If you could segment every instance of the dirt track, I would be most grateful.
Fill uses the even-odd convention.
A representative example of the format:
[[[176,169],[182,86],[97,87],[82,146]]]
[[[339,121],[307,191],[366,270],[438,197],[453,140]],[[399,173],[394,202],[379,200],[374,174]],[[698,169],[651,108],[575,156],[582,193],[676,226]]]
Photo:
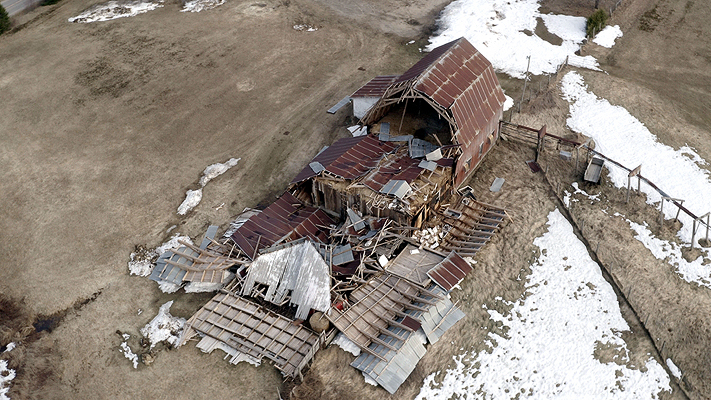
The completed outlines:
[[[320,147],[347,133],[342,127],[346,114],[326,115],[325,110],[375,74],[401,72],[420,57],[416,45],[404,45],[429,26],[442,1],[403,3],[353,2],[347,13],[322,1],[230,1],[216,9],[195,14],[180,13],[176,2],[140,16],[93,24],[70,24],[66,20],[86,9],[93,1],[64,0],[14,33],[0,37],[0,89],[3,93],[0,134],[0,191],[5,205],[0,212],[0,230],[3,236],[0,292],[20,307],[17,327],[0,330],[0,345],[25,334],[20,330],[40,314],[64,313],[52,332],[37,333],[14,353],[11,366],[19,371],[10,393],[11,398],[191,398],[212,397],[275,398],[282,377],[270,366],[228,365],[217,352],[207,357],[190,345],[177,351],[162,351],[153,365],[134,370],[118,350],[121,339],[116,330],[132,334],[131,346],[138,349],[138,331],[166,300],[176,299],[172,314],[187,317],[210,296],[161,293],[148,279],[127,276],[126,259],[136,244],[156,245],[165,240],[169,226],[195,238],[210,224],[223,224],[245,207],[269,201]],[[615,85],[591,75],[585,79],[596,93],[626,107],[668,144],[692,142],[702,157],[711,160],[708,143],[710,96],[708,42],[693,37],[709,37],[705,22],[710,7],[697,1],[685,16],[689,29],[676,29],[680,14],[671,13],[651,32],[635,30],[641,14],[652,8],[652,1],[637,0],[617,12],[612,22],[621,24],[626,36],[611,50],[585,48],[603,61]],[[480,268],[463,286],[460,296],[474,296],[466,308],[467,322],[449,336],[456,345],[433,347],[396,396],[411,399],[426,375],[444,366],[461,343],[480,345],[484,329],[473,332],[468,328],[488,323],[480,306],[498,295],[513,301],[523,289],[514,278],[533,255],[531,240],[542,232],[547,212],[554,206],[543,183],[535,180],[491,199],[512,210],[519,219],[480,254]],[[385,397],[386,392],[364,385],[359,373],[347,365],[347,355],[336,348],[322,352],[298,391],[308,398],[311,389],[329,398]],[[194,188],[204,166],[242,156],[239,165],[207,185],[201,204],[184,218],[174,213],[188,189]],[[473,186],[485,193],[492,176],[524,176],[525,150],[508,144],[496,149],[502,159],[512,160],[511,167],[488,160]],[[535,127],[542,121],[563,132],[565,110],[539,112],[523,120]],[[711,396],[711,391],[691,375],[697,399]],[[685,1],[659,0],[664,9],[685,10]],[[302,22],[320,28],[315,32],[297,32],[291,27]],[[689,67],[676,67],[675,59],[688,53]],[[632,347],[644,351],[644,339],[630,339]],[[571,1],[547,1],[549,10]],[[674,336],[681,346],[686,337]],[[498,265],[510,265],[503,274]],[[372,18],[389,13],[388,19]]]

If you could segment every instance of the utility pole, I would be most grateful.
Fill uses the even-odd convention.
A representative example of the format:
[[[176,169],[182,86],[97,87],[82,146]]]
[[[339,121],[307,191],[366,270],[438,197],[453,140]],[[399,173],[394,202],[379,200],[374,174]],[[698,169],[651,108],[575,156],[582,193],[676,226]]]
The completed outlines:
[[[525,94],[527,81],[528,81],[529,70],[530,66],[530,63],[531,55],[527,56],[528,61],[526,73],[524,79],[524,85],[522,94],[521,101],[519,104],[519,112],[520,114],[521,107],[521,103],[523,102]]]

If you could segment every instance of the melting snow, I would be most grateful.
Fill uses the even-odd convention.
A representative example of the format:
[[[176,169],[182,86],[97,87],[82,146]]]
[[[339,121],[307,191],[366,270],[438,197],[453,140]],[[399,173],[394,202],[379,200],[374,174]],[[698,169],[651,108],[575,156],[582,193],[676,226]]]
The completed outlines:
[[[222,175],[226,172],[231,168],[237,165],[241,158],[232,158],[224,163],[216,163],[208,166],[205,169],[202,176],[199,181],[199,184],[203,187],[211,180],[218,176]]]
[[[189,211],[199,204],[202,198],[202,188],[195,190],[187,190],[185,199],[178,208],[177,213],[180,215],[185,215]]]
[[[440,28],[430,40],[429,50],[463,36],[467,38],[494,66],[498,70],[517,78],[523,78],[527,67],[527,56],[531,56],[530,65],[530,72],[537,75],[556,72],[557,68],[565,62],[567,56],[572,55],[578,50],[585,37],[586,18],[561,15],[548,15],[539,13],[539,0],[455,0],[443,10],[438,21]],[[548,30],[563,40],[562,45],[554,45],[537,36],[535,32],[539,17],[543,19],[545,25]],[[587,55],[585,59],[594,64],[595,59]]]
[[[226,1],[223,0],[194,0],[190,1],[187,1],[184,5],[180,12],[200,12],[200,11],[212,9],[221,5]]]
[[[300,31],[313,32],[318,30],[318,28],[310,25],[302,24],[298,24],[293,26],[293,29]]]
[[[615,25],[616,26],[607,26],[594,37],[593,42],[599,45],[607,48],[611,48],[615,43],[616,39],[623,36],[623,34],[619,26]]]
[[[12,351],[16,346],[17,345],[13,342],[9,342],[11,343],[7,344],[5,351],[3,353]]]
[[[704,261],[703,257],[699,257],[695,260],[689,263],[682,255],[681,248],[678,244],[656,238],[649,229],[647,224],[641,225],[626,219],[626,220],[637,234],[635,238],[641,242],[657,259],[665,260],[676,268],[681,277],[688,282],[694,282],[711,289],[711,265],[703,265]]]
[[[682,374],[681,370],[676,366],[670,358],[667,358],[666,361],[667,366],[671,372],[677,379],[681,379]]]
[[[177,241],[182,240],[191,244],[192,244],[192,240],[187,236],[180,236],[179,234],[175,234],[171,239],[155,249],[150,251],[146,251],[139,254],[132,252],[130,256],[130,260],[128,263],[128,267],[131,275],[146,276],[150,275],[154,267],[152,260],[155,256],[159,256],[169,249],[174,249],[183,246]]]
[[[186,193],[186,197],[179,207],[177,213],[180,215],[184,215],[200,203],[203,194],[202,189],[209,181],[223,174],[236,165],[242,158],[232,158],[224,163],[217,163],[210,165],[204,169],[203,173],[199,181],[201,188],[194,190],[188,190]]]
[[[151,2],[131,1],[127,2],[111,1],[93,6],[82,13],[74,17],[68,19],[69,22],[86,23],[111,20],[119,18],[135,16],[155,9],[163,6],[163,0],[156,2]]]
[[[525,295],[513,303],[507,303],[511,308],[510,314],[504,315],[494,310],[488,310],[491,320],[502,323],[507,333],[489,333],[489,349],[478,353],[467,353],[454,357],[455,367],[446,371],[441,379],[436,373],[426,377],[418,399],[430,399],[458,397],[496,398],[507,399],[521,394],[523,398],[593,398],[597,399],[656,398],[659,391],[670,391],[669,378],[661,365],[650,357],[643,366],[619,365],[617,361],[630,364],[627,348],[620,332],[630,330],[621,314],[615,293],[602,276],[598,265],[591,260],[586,248],[575,236],[571,226],[557,209],[548,215],[549,231],[533,242],[543,251],[538,261],[531,266],[531,273],[527,278]],[[603,363],[594,357],[595,348],[608,345],[618,351],[616,362]]]
[[[580,194],[585,197],[591,200],[591,205],[595,201],[599,201],[600,194],[594,195],[588,194],[585,190],[580,189],[577,182],[573,182],[571,185],[575,191],[571,193],[565,190],[565,195],[563,199],[565,206],[569,209],[571,201],[576,202],[579,200],[571,198],[573,194]]]
[[[160,307],[158,315],[145,326],[141,330],[141,334],[151,342],[151,349],[158,343],[164,341],[170,345],[175,346],[181,333],[186,320],[182,318],[172,316],[169,311],[174,301],[169,301]]]
[[[8,368],[8,362],[5,360],[0,360],[0,400],[9,400],[7,393],[9,392],[10,382],[14,379],[16,375],[15,370]]]
[[[119,351],[124,354],[124,356],[132,362],[134,370],[138,367],[138,355],[132,352],[131,348],[128,345],[126,341],[130,338],[130,335],[124,334],[123,336],[124,340],[125,341],[121,343]]]
[[[572,130],[593,138],[599,151],[631,169],[642,164],[641,173],[672,197],[685,200],[684,206],[699,216],[711,210],[709,200],[711,196],[711,182],[708,171],[699,167],[707,163],[687,145],[677,150],[658,141],[657,137],[623,107],[611,105],[607,100],[599,98],[588,90],[581,75],[575,72],[570,72],[562,79],[562,90],[565,99],[570,102],[570,116],[566,122]],[[691,241],[693,220],[683,212],[678,216],[683,228],[676,234],[685,244]],[[626,188],[628,172],[618,168],[609,168],[609,175],[614,185],[620,188]],[[647,194],[647,203],[657,205],[661,200],[660,193],[643,183],[640,188]],[[663,210],[668,220],[676,217],[677,208],[668,204]],[[711,257],[711,249],[706,249],[706,254]],[[699,283],[709,286],[706,282]]]

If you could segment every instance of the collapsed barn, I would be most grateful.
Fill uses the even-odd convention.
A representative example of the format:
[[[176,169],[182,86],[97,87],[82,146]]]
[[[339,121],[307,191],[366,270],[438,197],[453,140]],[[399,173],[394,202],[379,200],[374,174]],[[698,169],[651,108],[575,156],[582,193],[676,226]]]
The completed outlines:
[[[402,75],[376,78],[352,95],[354,112],[369,124],[370,133],[342,139],[323,149],[291,182],[287,191],[263,210],[247,209],[232,222],[222,237],[216,240],[217,227],[210,227],[199,247],[186,242],[160,256],[150,278],[162,285],[219,292],[187,321],[178,345],[194,340],[203,352],[224,351],[231,363],[269,361],[288,378],[299,378],[319,350],[339,335],[339,343],[347,342],[359,351],[351,365],[392,394],[406,380],[428,348],[465,315],[448,296],[474,267],[466,258],[474,256],[509,218],[503,209],[477,201],[472,195],[461,196],[454,190],[474,169],[495,142],[504,97],[490,63],[463,38],[437,48]],[[408,103],[425,105],[447,124],[449,138],[402,131]],[[404,102],[397,134],[392,136],[387,111]],[[435,219],[441,231],[419,230]],[[417,241],[411,232],[422,232]]]

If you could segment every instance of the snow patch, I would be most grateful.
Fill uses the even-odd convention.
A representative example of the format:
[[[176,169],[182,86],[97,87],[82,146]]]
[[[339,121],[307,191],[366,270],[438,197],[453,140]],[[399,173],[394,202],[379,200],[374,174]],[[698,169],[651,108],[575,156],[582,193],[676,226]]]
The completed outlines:
[[[0,360],[0,400],[9,400],[7,393],[9,392],[10,382],[15,378],[16,374],[15,370],[8,368],[8,362],[5,360]]]
[[[178,208],[177,213],[180,215],[185,215],[189,211],[199,204],[202,198],[202,188],[195,190],[188,190],[186,193],[186,197],[185,199]]]
[[[364,372],[362,372],[362,374],[364,378],[365,383],[375,386],[378,386],[378,383],[371,377]]]
[[[119,18],[135,16],[155,9],[163,6],[163,0],[156,2],[151,2],[131,1],[127,2],[111,1],[93,6],[75,17],[68,18],[68,22],[85,23],[89,23],[103,21],[107,21]]]
[[[434,48],[464,36],[469,41],[492,63],[495,69],[516,78],[523,78],[527,68],[527,57],[531,55],[530,66],[530,73],[537,75],[556,72],[557,68],[565,62],[567,56],[573,55],[580,47],[585,37],[586,18],[562,15],[540,14],[538,0],[455,0],[442,11],[438,20],[439,29],[431,39],[426,50],[430,51]],[[548,31],[562,39],[562,44],[554,45],[537,36],[535,32],[539,17],[542,18]]]
[[[138,367],[138,355],[132,352],[131,348],[128,345],[126,341],[129,339],[124,336],[125,341],[121,343],[119,350],[124,356],[132,362],[134,370]]]
[[[361,353],[361,349],[353,342],[346,337],[342,332],[339,332],[331,343],[335,344],[345,351],[350,353],[357,357]]]
[[[489,333],[489,349],[477,353],[469,352],[454,357],[455,367],[444,372],[441,378],[435,373],[427,377],[417,399],[462,398],[481,391],[476,397],[509,399],[519,392],[522,398],[565,399],[579,398],[618,399],[657,398],[659,391],[670,391],[669,378],[662,366],[651,357],[642,365],[632,365],[621,333],[630,329],[623,318],[613,289],[604,279],[598,266],[590,257],[584,244],[577,239],[569,223],[557,209],[548,214],[548,232],[533,241],[541,250],[541,256],[531,267],[531,273],[526,280],[526,293],[514,303],[501,302],[512,308],[507,316],[493,309],[487,309],[492,321],[503,325],[500,331]],[[614,362],[604,363],[594,358],[595,350],[600,346],[610,346],[618,351]]]
[[[212,9],[221,5],[225,3],[225,0],[192,0],[185,3],[183,7],[180,11],[183,12],[200,12],[200,11]]]
[[[13,350],[16,346],[17,345],[13,342],[9,342],[11,343],[8,343],[4,352],[3,353],[9,352]]]
[[[610,48],[615,44],[616,39],[623,36],[623,34],[619,26],[615,25],[616,26],[607,26],[597,34],[593,40],[593,42],[603,47]]]
[[[310,25],[304,24],[298,24],[293,26],[293,29],[299,31],[313,32],[318,30],[318,28]]]
[[[678,379],[682,378],[682,373],[680,369],[676,366],[670,358],[666,358],[666,364],[669,369],[674,376]]]
[[[169,311],[173,303],[172,299],[161,306],[157,315],[145,326],[140,331],[142,335],[150,341],[151,345],[151,349],[157,344],[161,342],[165,342],[171,346],[176,346],[186,320],[182,318],[172,316]]]
[[[217,163],[210,165],[206,167],[198,183],[203,187],[211,180],[223,174],[233,167],[237,165],[241,158],[231,158],[224,163]]]
[[[508,110],[512,107],[514,106],[514,102],[513,98],[512,98],[507,95],[505,95],[505,101],[503,105],[503,111],[507,111]]]
[[[168,293],[168,294],[177,292],[180,288],[181,286],[170,282],[164,281],[160,283],[159,284],[159,289],[164,293]]]
[[[570,115],[566,124],[574,131],[594,139],[598,151],[630,168],[642,165],[641,173],[671,197],[685,199],[684,206],[698,215],[702,215],[711,210],[708,199],[711,199],[711,181],[709,171],[699,167],[707,163],[687,145],[677,150],[658,141],[657,137],[623,107],[611,105],[607,100],[598,97],[587,89],[582,76],[575,72],[570,72],[563,77],[562,88],[564,99],[570,102]],[[683,212],[679,216],[682,227],[676,235],[685,243],[691,243],[693,220]],[[628,173],[620,168],[609,167],[609,175],[614,185],[619,188],[626,188]],[[646,184],[642,184],[641,189],[647,196],[647,203],[657,206],[662,199],[658,192]],[[669,205],[663,209],[666,219],[672,219],[676,217],[677,208]],[[704,249],[708,257],[711,257],[711,249]]]
[[[577,182],[573,182],[571,185],[575,191],[571,193],[564,189],[565,196],[564,194],[563,203],[565,204],[566,208],[570,208],[571,202],[578,202],[579,200],[571,197],[572,195],[579,194],[590,199],[592,205],[596,201],[600,201],[600,194],[595,195],[591,195],[584,191],[585,190],[580,189]]]
[[[676,272],[686,281],[692,283],[696,283],[711,289],[711,265],[704,265],[704,258],[700,256],[695,260],[689,263],[682,255],[681,247],[678,244],[656,238],[649,229],[647,224],[641,225],[626,219],[632,229],[637,234],[634,238],[638,240],[658,259],[665,260],[670,264],[676,267]]]
[[[175,234],[171,239],[155,249],[149,250],[142,248],[137,252],[132,252],[130,255],[130,260],[128,263],[128,267],[131,275],[136,275],[144,277],[150,275],[155,265],[153,264],[152,260],[166,251],[171,249],[175,249],[181,246],[183,246],[177,241],[182,240],[188,243],[192,244],[192,240],[187,236],[180,236],[179,234]]]

